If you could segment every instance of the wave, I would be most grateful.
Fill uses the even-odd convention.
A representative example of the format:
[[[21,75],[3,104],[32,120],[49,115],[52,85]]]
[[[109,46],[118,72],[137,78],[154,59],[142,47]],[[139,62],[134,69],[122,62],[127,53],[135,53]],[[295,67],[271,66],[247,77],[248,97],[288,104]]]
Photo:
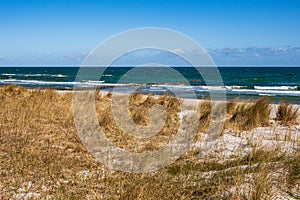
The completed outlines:
[[[299,86],[225,86],[226,89],[248,89],[265,90],[299,90]]]
[[[16,76],[18,74],[7,73],[3,73],[0,75],[5,76]]]
[[[247,94],[265,96],[300,96],[300,93],[299,86],[225,86],[226,89],[226,93],[233,94]]]
[[[199,93],[206,92],[219,92],[221,91],[227,93],[225,94],[240,95],[249,95],[270,96],[300,96],[300,93],[299,86],[197,86],[177,85],[154,85],[146,87],[142,90],[146,91],[153,92],[173,91],[172,90],[177,92],[183,91],[181,92],[189,91],[193,90]]]
[[[0,76],[7,76],[11,78],[14,77],[51,77],[64,78],[68,77],[67,75],[59,74],[29,74],[31,73],[27,74],[24,74],[20,73],[16,74],[12,73],[4,73],[0,74]]]
[[[222,91],[226,93],[226,94],[241,95],[250,95],[271,96],[300,96],[300,91],[299,86],[194,86],[168,85],[160,86],[162,85],[157,85],[155,86],[161,89],[170,89],[183,90],[188,90],[192,89],[198,92],[212,92],[217,91],[215,92]]]
[[[255,95],[259,95],[264,96],[262,95],[269,96],[300,96],[300,91],[298,90],[270,90],[256,89],[252,90],[246,89],[235,89],[231,90],[225,91],[230,94],[246,94]]]
[[[160,85],[162,84],[153,84],[146,86],[141,87],[141,90],[145,92],[156,92],[160,93],[175,90],[173,91],[180,92],[187,92],[193,90],[198,93],[209,92],[214,92],[222,91],[227,93],[225,94],[242,95],[249,95],[272,96],[293,96],[300,97],[300,86],[206,86],[202,85],[198,86],[178,85],[166,84]],[[126,90],[125,86],[131,86],[135,84],[131,84],[105,83],[105,81],[95,81],[87,80],[80,82],[53,81],[29,80],[25,80],[9,78],[10,79],[0,79],[0,85],[12,84],[31,87],[49,87],[65,89],[80,88],[96,87],[105,88],[118,87],[122,86]],[[122,90],[122,88],[119,89]]]
[[[103,86],[104,81],[92,81],[74,82],[70,82],[52,81],[46,81],[32,80],[28,80],[10,79],[2,79],[1,81],[0,79],[0,84],[13,84],[17,85],[34,86],[47,86],[58,85],[65,86],[63,85],[70,86],[74,86],[76,85],[84,87],[87,86]]]
[[[56,75],[51,75],[51,77],[64,78],[69,77],[67,75],[59,74],[54,74]]]

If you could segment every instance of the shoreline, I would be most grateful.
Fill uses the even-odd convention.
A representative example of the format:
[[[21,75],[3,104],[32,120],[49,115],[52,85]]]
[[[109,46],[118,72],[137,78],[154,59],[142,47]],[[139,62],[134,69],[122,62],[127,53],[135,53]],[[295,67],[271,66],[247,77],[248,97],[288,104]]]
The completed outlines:
[[[212,101],[209,99],[193,99],[183,98],[185,99],[179,98],[182,102],[182,106],[198,106],[202,103],[206,101]],[[227,100],[226,102],[222,101],[215,101],[216,104],[227,103],[233,102],[237,104],[237,105],[242,104],[253,104],[258,99],[240,99],[236,98],[238,99]],[[276,117],[276,113],[280,104],[280,102],[278,103],[269,103],[270,109],[270,120],[274,120]],[[100,91],[98,92],[102,95],[106,95],[110,93],[111,93],[114,95],[123,96],[121,95],[126,95],[129,93],[124,93],[108,91]],[[291,105],[293,109],[294,110],[298,109],[298,120],[300,120],[300,105],[298,104],[289,104],[287,105]],[[69,92],[73,94],[74,90],[70,91],[58,90],[56,91],[60,94],[64,94]],[[154,95],[155,98],[158,98],[164,95]],[[149,96],[149,94],[141,94],[145,97]],[[264,97],[259,97],[262,98]]]
[[[50,88],[42,89],[31,89],[24,87],[21,86],[23,88],[26,90],[32,91],[36,91],[40,90],[42,91],[49,90],[53,90],[60,94],[64,95],[62,94],[72,93],[78,91],[78,92],[83,91],[97,91],[97,89],[88,89],[72,90],[74,89],[68,90],[63,90]],[[194,105],[192,106],[198,105],[202,102],[208,101],[212,101],[209,99],[197,99],[183,98],[185,99],[180,98],[185,106]],[[226,103],[234,102],[238,104],[250,103],[250,104],[258,100],[259,99],[264,97],[269,98],[268,96],[262,96],[256,99],[241,99],[237,97],[238,98],[230,99],[226,99]],[[270,102],[269,104],[271,109],[270,116],[271,120],[275,118],[276,116],[276,112],[281,102],[276,103]],[[116,92],[112,91],[98,90],[100,94],[106,95],[107,94],[111,93],[117,95],[125,95],[129,93],[123,92]],[[289,103],[287,104],[292,106],[294,110],[298,109],[298,120],[300,120],[300,104],[293,104]],[[157,98],[164,95],[166,94],[156,95],[152,95]],[[143,96],[148,96],[151,94],[144,94],[142,93]],[[0,89],[6,87],[1,85]],[[219,101],[216,102],[219,103],[223,103],[225,102]],[[20,87],[20,86],[12,85],[14,87]]]
[[[38,90],[51,89],[62,91],[87,90],[91,90],[112,91],[116,88],[120,89],[124,88],[124,93],[126,93],[127,87],[140,87],[140,91],[146,94],[151,93],[159,95],[166,93],[173,93],[169,91],[171,91],[174,89],[178,92],[183,95],[189,95],[186,91],[190,90],[187,85],[181,85],[180,82],[160,82],[156,83],[132,84],[105,83],[105,81],[86,81],[81,83],[77,82],[52,82],[54,83],[48,81],[46,85],[35,85],[36,80],[32,80],[33,82],[31,86],[30,80],[17,80],[12,79],[12,82],[5,82],[6,78],[5,80],[0,79],[0,87],[4,87],[11,84],[20,87],[24,87],[28,89],[34,89]],[[300,105],[300,99],[299,101],[300,93],[300,86],[271,86],[251,86],[242,86],[232,85],[228,85],[220,86],[214,86],[196,85],[192,86],[197,98],[205,98],[209,99],[209,91],[221,91],[225,93],[228,99],[232,100],[238,98],[242,100],[255,99],[262,97],[269,97],[273,104],[277,104],[281,102],[287,102],[291,104]],[[25,85],[19,84],[18,81],[24,81],[27,83]],[[69,86],[62,87],[65,83]],[[191,82],[198,82],[195,80]],[[13,84],[15,80],[17,83]],[[41,80],[37,80],[38,83]],[[79,84],[78,87],[75,85]]]
[[[231,99],[226,99],[226,102],[234,101],[242,103],[249,102],[251,103],[260,98],[266,97],[267,98],[272,98],[269,96],[256,96],[259,98],[256,98],[242,99],[238,97]],[[88,89],[86,90],[85,89],[81,90],[68,90],[50,89],[57,91],[59,94],[72,93],[76,91],[89,91]],[[121,95],[125,95],[129,93],[125,92],[118,92],[101,90],[98,92],[105,94],[111,93],[114,94]],[[198,101],[196,102],[208,101],[206,100],[210,101],[210,99],[200,99],[184,98],[180,98],[188,102],[189,101]],[[167,94],[152,94],[156,97],[162,96]],[[292,104],[288,103],[291,105],[298,107],[300,107],[300,104]],[[279,102],[277,103],[270,103],[270,105],[278,105],[281,103]],[[151,94],[152,93],[146,94],[141,93],[146,96],[147,96]],[[98,89],[93,89],[91,91],[95,91]],[[36,89],[29,89],[32,90],[38,90]],[[45,89],[40,89],[43,90],[47,90]],[[221,101],[216,101],[219,102]],[[139,93],[138,91],[137,93]],[[282,102],[284,102],[283,100]]]

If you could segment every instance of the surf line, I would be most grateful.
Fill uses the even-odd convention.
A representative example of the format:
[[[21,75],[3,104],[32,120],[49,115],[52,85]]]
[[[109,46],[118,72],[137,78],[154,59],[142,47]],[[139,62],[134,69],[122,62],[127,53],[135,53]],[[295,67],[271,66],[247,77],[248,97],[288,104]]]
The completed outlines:
[[[105,85],[105,84],[92,87],[79,88],[75,88],[80,90],[93,89],[107,89],[112,88],[129,87],[141,87],[157,85],[176,85],[187,84],[187,82],[154,82],[152,83],[144,83],[138,84],[140,83],[124,84],[120,84],[108,85],[110,84]],[[191,84],[192,83],[199,83],[203,81],[201,80],[191,80],[187,81]]]

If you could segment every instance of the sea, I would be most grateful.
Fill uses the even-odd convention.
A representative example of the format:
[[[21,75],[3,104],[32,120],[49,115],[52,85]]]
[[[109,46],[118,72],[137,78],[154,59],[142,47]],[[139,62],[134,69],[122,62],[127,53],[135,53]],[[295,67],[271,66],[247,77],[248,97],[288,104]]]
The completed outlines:
[[[218,85],[208,86],[199,72],[194,67],[173,67],[172,69],[182,75],[188,82],[190,86],[185,83],[180,82],[177,76],[173,76],[165,72],[159,67],[147,67],[144,76],[140,69],[139,74],[127,73],[133,69],[132,67],[108,67],[97,81],[87,75],[78,81],[77,75],[79,67],[19,67],[11,67],[0,67],[0,86],[12,84],[32,89],[44,89],[49,88],[61,90],[100,88],[100,90],[112,90],[117,87],[122,91],[122,85],[137,83],[142,84],[137,91],[145,93],[152,93],[156,95],[167,94],[172,94],[172,88],[176,87],[177,92],[185,93],[189,90],[193,90],[196,94],[196,98],[201,99],[209,98],[211,87],[215,90],[220,90],[225,91],[227,99],[256,99],[263,96],[267,96],[274,104],[282,101],[293,104],[300,104],[300,67],[217,67],[222,79],[223,85]],[[127,76],[128,82],[119,83],[123,76]],[[91,67],[89,71],[97,73],[96,67]],[[212,79],[215,74],[211,74]],[[128,92],[125,88],[123,92]]]

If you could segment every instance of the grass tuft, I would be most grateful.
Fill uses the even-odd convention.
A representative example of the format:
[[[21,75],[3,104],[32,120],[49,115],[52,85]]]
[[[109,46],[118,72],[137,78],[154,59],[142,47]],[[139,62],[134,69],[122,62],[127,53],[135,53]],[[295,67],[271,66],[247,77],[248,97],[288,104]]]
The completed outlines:
[[[199,104],[199,113],[200,111],[199,121],[198,132],[206,132],[209,125],[211,119],[212,105],[211,101],[205,100]]]
[[[238,132],[239,131],[250,130],[256,127],[261,127],[268,126],[270,122],[269,121],[270,111],[269,100],[266,98],[260,98],[254,103],[246,103],[238,104],[236,108],[235,109],[231,109],[232,115],[228,121],[227,123],[227,127],[234,128],[236,128]]]
[[[279,104],[278,109],[277,111],[275,120],[280,121],[281,124],[285,126],[288,126],[297,124],[298,107],[297,109],[293,109],[293,106],[283,102]]]

